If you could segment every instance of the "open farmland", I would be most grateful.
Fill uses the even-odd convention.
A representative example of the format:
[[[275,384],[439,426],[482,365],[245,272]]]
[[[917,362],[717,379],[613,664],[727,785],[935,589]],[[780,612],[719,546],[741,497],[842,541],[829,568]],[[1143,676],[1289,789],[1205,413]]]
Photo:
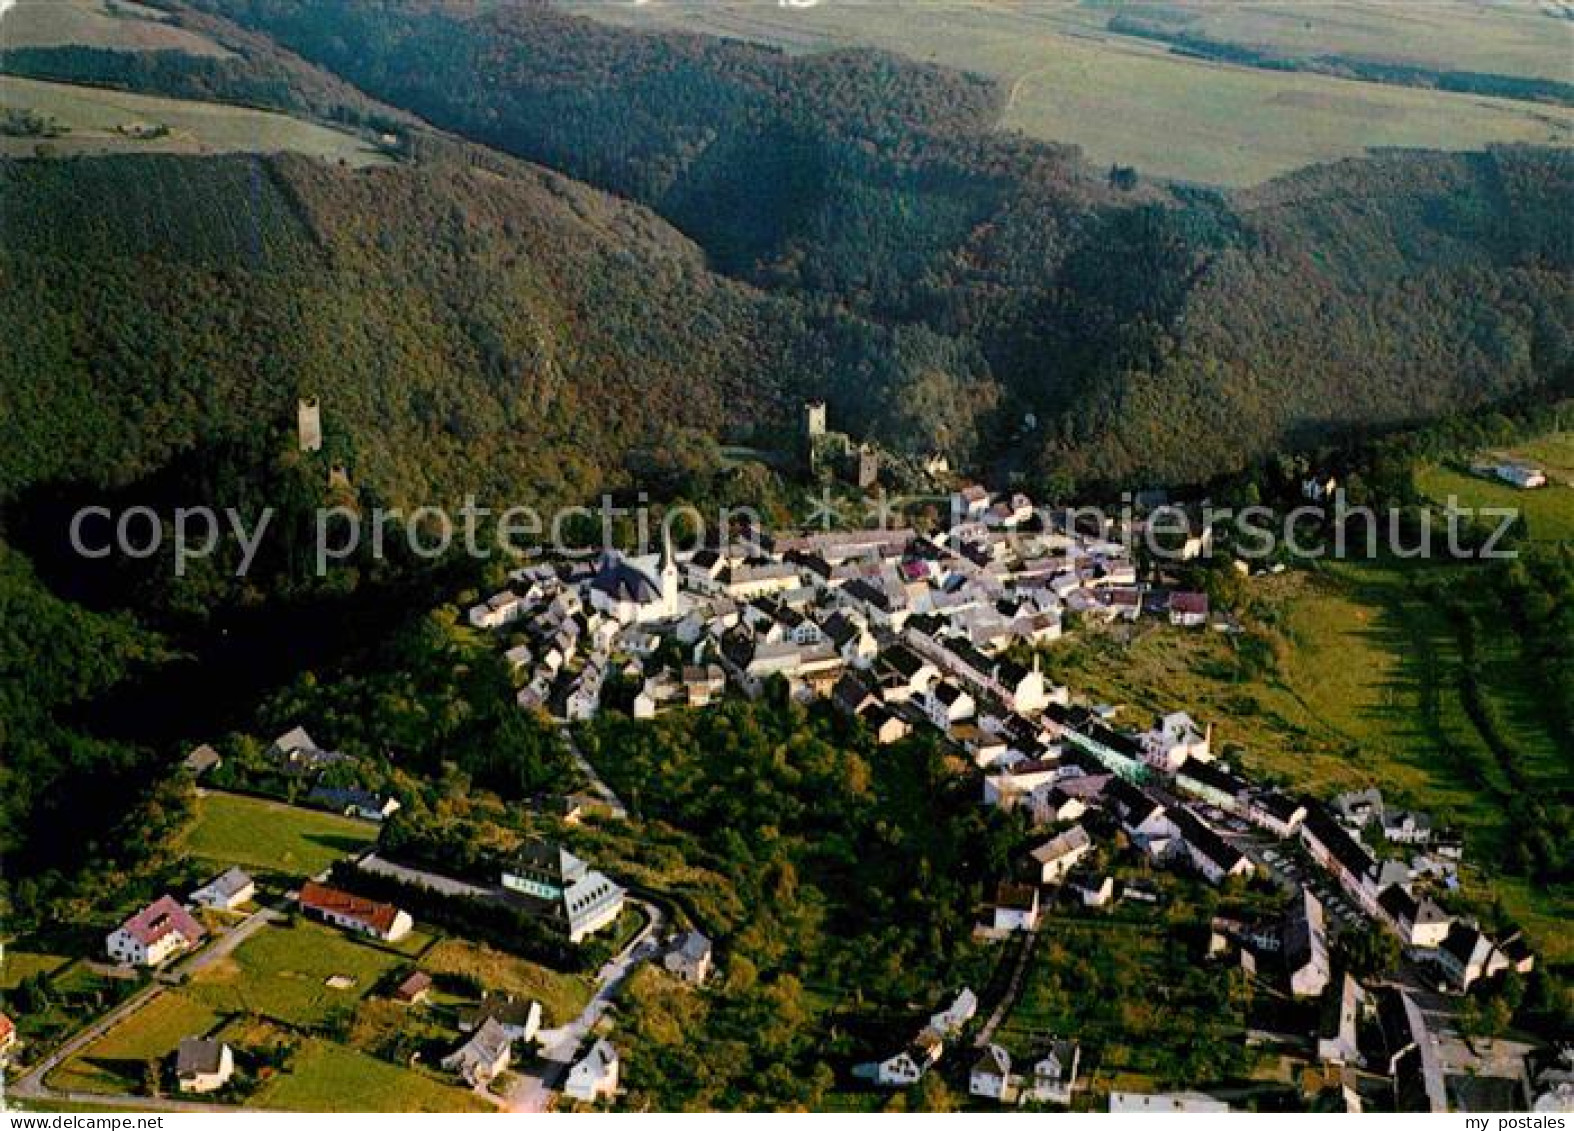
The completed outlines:
[[[1255,0],[1220,3],[1215,0],[1166,0],[1140,5],[1140,18],[1157,26],[1167,26],[1213,42],[1267,51],[1286,57],[1340,56],[1420,67],[1438,71],[1464,71],[1568,82],[1571,78],[1574,28],[1547,5],[1500,0],[1433,0],[1425,4],[1392,3],[1381,0]],[[1111,10],[1081,8],[1089,18],[1103,21]]]
[[[233,54],[211,38],[178,26],[166,12],[127,0],[15,0],[0,7],[6,9],[0,29],[0,44],[7,48],[52,47],[72,45],[128,51],[178,51],[188,54],[222,58]]]
[[[171,153],[189,155],[294,152],[359,167],[387,163],[387,158],[373,146],[354,135],[276,113],[216,103],[154,97],[111,90],[0,75],[0,109],[32,113],[50,121],[60,130],[58,136],[0,136],[0,155],[33,156],[43,147],[46,154]]]
[[[1095,165],[1130,164],[1146,175],[1231,186],[1254,184],[1299,167],[1385,147],[1473,149],[1495,142],[1574,143],[1574,110],[1508,100],[1221,64],[1172,53],[1165,45],[1109,33],[1087,11],[1065,6],[987,4],[946,0],[925,4],[920,17],[896,19],[889,3],[824,3],[808,9],[784,9],[761,3],[660,1],[635,8],[619,3],[576,8],[623,25],[689,30],[746,39],[800,52],[863,44],[996,78],[1007,97],[1001,125],[1039,138],[1079,144]]]

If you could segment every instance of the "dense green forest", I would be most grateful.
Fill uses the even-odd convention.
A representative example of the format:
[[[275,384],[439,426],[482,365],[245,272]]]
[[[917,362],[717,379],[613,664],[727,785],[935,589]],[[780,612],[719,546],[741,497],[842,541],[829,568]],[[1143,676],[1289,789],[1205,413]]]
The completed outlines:
[[[1007,423],[1033,409],[1042,427],[1025,443],[1040,470],[1065,469],[1084,482],[1203,478],[1277,449],[1353,429],[1393,425],[1567,377],[1571,365],[1569,272],[1574,240],[1564,212],[1574,170],[1568,154],[1515,149],[1472,155],[1394,153],[1311,171],[1236,197],[1142,184],[1085,168],[1075,152],[992,131],[1002,93],[981,79],[865,51],[793,56],[731,41],[610,29],[542,4],[487,7],[442,2],[394,8],[272,0],[201,0],[202,6],[268,32],[312,61],[428,121],[644,202],[692,236],[719,269],[779,292],[849,308],[890,325],[917,326],[977,348]],[[832,401],[856,383],[828,373]],[[446,80],[453,73],[488,76],[480,87]]]
[[[583,728],[582,746],[641,819],[632,835],[605,823],[592,832],[595,855],[675,904],[691,922],[719,941],[725,973],[715,991],[672,990],[653,977],[635,991],[626,1019],[632,1042],[629,1079],[639,1081],[635,1106],[744,1109],[821,1106],[854,1060],[891,1054],[940,1006],[935,996],[966,983],[983,994],[999,955],[971,940],[972,925],[1024,834],[1015,822],[976,804],[976,783],[956,770],[939,743],[926,735],[885,749],[825,705],[807,711],[781,696],[759,704],[732,703],[705,712],[677,712],[649,724],[609,715]]]

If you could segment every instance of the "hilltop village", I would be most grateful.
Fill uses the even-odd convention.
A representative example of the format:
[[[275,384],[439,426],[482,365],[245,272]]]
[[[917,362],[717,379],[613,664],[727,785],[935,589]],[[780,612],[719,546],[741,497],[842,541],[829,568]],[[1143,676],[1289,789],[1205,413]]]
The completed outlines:
[[[956,484],[944,528],[734,533],[680,553],[668,533],[658,553],[530,564],[462,614],[467,627],[493,641],[514,676],[514,710],[553,720],[587,787],[555,801],[560,824],[629,821],[630,809],[580,749],[574,731],[612,711],[639,722],[773,696],[837,713],[881,748],[929,734],[976,780],[975,805],[1015,816],[1033,842],[995,878],[972,935],[1003,954],[990,986],[934,986],[928,1020],[846,1068],[853,1085],[897,1095],[943,1069],[977,1106],[1088,1107],[1086,1065],[1101,1052],[1083,1033],[1043,1030],[1009,1048],[1000,1027],[1016,1006],[1035,935],[1054,932],[1057,908],[1095,915],[1118,908],[1163,930],[1164,887],[1110,863],[1134,854],[1153,877],[1176,875],[1221,891],[1253,893],[1248,913],[1215,916],[1199,960],[1256,988],[1247,1039],[1295,1065],[1306,1102],[1337,1110],[1566,1109],[1571,1087],[1564,1062],[1516,1042],[1473,1042],[1457,1019],[1475,989],[1531,973],[1537,958],[1518,931],[1489,935],[1479,922],[1443,910],[1464,861],[1465,844],[1433,815],[1389,805],[1378,789],[1315,798],[1258,781],[1215,749],[1213,724],[1178,705],[1158,718],[1130,719],[1045,675],[1045,652],[1077,624],[1158,621],[1177,632],[1233,634],[1239,626],[1202,591],[1146,581],[1119,530],[1056,527],[1025,494]],[[436,1089],[419,1102],[523,1110],[616,1104],[627,1087],[617,998],[645,965],[681,987],[712,987],[728,968],[727,946],[691,913],[545,838],[459,849],[378,836],[403,806],[394,792],[368,787],[355,758],[321,746],[302,723],[279,735],[257,758],[268,799],[229,793],[211,784],[225,757],[206,744],[189,753],[184,769],[213,803],[264,821],[332,820],[350,847],[255,874],[235,847],[203,856],[234,862],[185,892],[168,891],[104,930],[94,968],[114,987],[107,1012],[65,1041],[30,1050],[0,1015],[0,1041],[19,1069],[10,1092],[25,1101],[131,1094],[167,1111],[231,1105],[276,1092],[310,1058],[344,1055],[324,1031],[383,1025],[405,1075],[398,1087]],[[215,982],[249,976],[240,994],[278,995],[280,969],[299,979],[301,948],[321,952],[308,977],[355,1003],[337,1011],[289,993],[263,1010],[264,1031],[215,1020]],[[140,1082],[95,1080],[89,1067],[146,1020],[171,1012],[175,1029],[196,1002],[188,1032],[136,1045]],[[1232,1096],[1126,1087],[1104,1084],[1097,1102],[1111,1111],[1224,1111]],[[879,473],[875,449],[827,438],[822,413],[811,413],[811,460],[838,458],[848,478],[864,486]],[[493,942],[581,971],[581,995],[558,994],[511,966]],[[1182,562],[1210,552],[1205,533],[1177,546]],[[279,939],[273,968],[258,956]]]

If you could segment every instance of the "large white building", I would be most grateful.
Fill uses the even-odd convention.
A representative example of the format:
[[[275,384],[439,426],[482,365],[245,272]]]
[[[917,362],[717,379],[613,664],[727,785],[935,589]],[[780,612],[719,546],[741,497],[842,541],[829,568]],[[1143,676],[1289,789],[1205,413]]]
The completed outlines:
[[[205,931],[190,913],[169,895],[164,895],[127,920],[106,938],[106,947],[109,957],[117,963],[138,966],[154,966],[196,945],[205,936]]]
[[[619,885],[564,848],[536,842],[524,846],[501,874],[500,881],[503,887],[545,902],[557,904],[563,914],[570,941],[577,943],[589,935],[613,923],[621,912],[626,894]]]

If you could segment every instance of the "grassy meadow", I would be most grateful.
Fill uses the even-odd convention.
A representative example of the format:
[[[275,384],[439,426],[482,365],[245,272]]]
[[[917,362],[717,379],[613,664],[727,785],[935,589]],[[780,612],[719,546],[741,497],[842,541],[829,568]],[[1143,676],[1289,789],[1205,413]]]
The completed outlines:
[[[54,120],[65,132],[49,138],[0,136],[0,155],[33,156],[40,146],[55,156],[116,153],[172,153],[192,155],[291,152],[357,166],[387,164],[387,157],[357,136],[277,113],[218,103],[163,98],[99,88],[0,75],[0,108],[29,111]]]
[[[271,1079],[252,1099],[253,1106],[282,1110],[367,1112],[486,1111],[492,1108],[468,1090],[412,1069],[401,1068],[344,1046],[313,1038],[303,1041],[286,1071]]]
[[[585,978],[561,973],[469,940],[450,938],[439,942],[422,956],[421,968],[434,975],[459,975],[473,977],[490,990],[541,1001],[543,1011],[543,1028],[559,1026],[578,1014],[590,1000],[591,986]]]
[[[1357,155],[1371,147],[1474,149],[1495,142],[1574,143],[1574,112],[1562,107],[1221,64],[1174,54],[1164,45],[1105,31],[1110,11],[1074,5],[933,0],[911,16],[898,16],[889,2],[838,2],[790,10],[756,0],[657,0],[635,7],[622,2],[578,5],[576,10],[625,26],[685,30],[761,42],[799,53],[861,44],[996,78],[1007,96],[1001,125],[1044,140],[1078,143],[1095,165],[1130,164],[1146,175],[1228,186],[1251,185],[1308,164]],[[1369,3],[1361,36],[1351,31],[1351,41],[1389,33],[1379,5]],[[1539,29],[1542,61],[1556,51],[1558,27]],[[1461,43],[1484,38],[1468,29],[1454,33]],[[1525,36],[1517,23],[1511,37],[1522,44]]]
[[[369,847],[377,838],[377,828],[368,822],[258,798],[209,791],[197,800],[197,817],[180,847],[188,855],[221,864],[298,876],[316,875],[339,859]]]
[[[140,1088],[148,1062],[162,1060],[174,1051],[183,1037],[205,1036],[219,1025],[219,1016],[199,999],[177,991],[161,994],[51,1073],[47,1083],[60,1090],[114,1094]]]
[[[241,945],[232,955],[204,969],[188,986],[189,994],[218,1013],[255,1013],[297,1027],[319,1026],[333,1011],[357,1006],[384,978],[410,964],[408,959],[325,926],[297,918],[293,926],[269,926]],[[335,976],[353,980],[349,987],[337,990],[327,984]]]
[[[1504,451],[1482,453],[1479,458],[1483,462],[1515,460],[1537,465],[1548,475],[1547,487],[1525,490],[1478,475],[1463,467],[1429,465],[1418,472],[1418,485],[1427,497],[1442,506],[1453,495],[1463,507],[1513,508],[1522,514],[1532,540],[1546,542],[1574,542],[1574,431],[1535,439]]]
[[[173,51],[218,58],[229,57],[234,54],[208,36],[178,26],[164,11],[128,0],[16,0],[3,16],[3,40],[7,48],[42,47],[77,45],[126,51]]]

